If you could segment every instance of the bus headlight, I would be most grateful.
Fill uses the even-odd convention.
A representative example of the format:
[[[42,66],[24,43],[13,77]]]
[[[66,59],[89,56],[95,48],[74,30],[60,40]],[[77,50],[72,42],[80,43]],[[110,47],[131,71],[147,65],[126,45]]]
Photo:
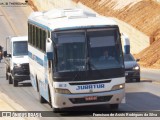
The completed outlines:
[[[72,93],[68,90],[67,89],[55,88],[55,92],[57,93],[64,94],[70,94]]]
[[[113,86],[111,90],[116,90],[123,89],[125,86],[125,84],[121,84]]]

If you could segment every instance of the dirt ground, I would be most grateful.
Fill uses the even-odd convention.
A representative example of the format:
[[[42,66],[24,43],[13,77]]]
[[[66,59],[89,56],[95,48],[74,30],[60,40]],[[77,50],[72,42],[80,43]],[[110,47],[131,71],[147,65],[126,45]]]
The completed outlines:
[[[31,7],[34,11],[38,11],[38,7],[37,7],[34,5],[32,0],[28,0],[28,2]]]
[[[156,2],[156,0],[125,0],[127,1],[121,0],[74,0],[72,1],[79,2],[80,2],[96,11],[100,14],[107,16],[115,17],[131,25],[147,35],[148,36],[150,37],[150,46],[139,53],[140,54],[134,55],[136,58],[140,58],[140,65],[145,67],[154,68],[160,68],[160,3]]]

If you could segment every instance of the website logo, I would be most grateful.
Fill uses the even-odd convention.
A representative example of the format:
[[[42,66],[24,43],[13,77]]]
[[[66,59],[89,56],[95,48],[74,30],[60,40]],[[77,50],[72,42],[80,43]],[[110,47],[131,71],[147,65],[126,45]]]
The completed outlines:
[[[0,6],[5,7],[24,7],[28,6],[29,3],[28,0],[23,0],[20,2],[15,2],[12,0],[0,0]]]
[[[2,117],[11,117],[11,112],[2,112]]]

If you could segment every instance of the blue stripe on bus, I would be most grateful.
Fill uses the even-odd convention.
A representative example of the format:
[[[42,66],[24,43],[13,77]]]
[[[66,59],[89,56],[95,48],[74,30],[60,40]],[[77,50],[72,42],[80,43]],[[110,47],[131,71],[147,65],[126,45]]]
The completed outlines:
[[[36,56],[36,60],[38,64],[39,63],[42,67],[43,65],[43,60]]]
[[[51,28],[44,25],[36,22],[32,20],[28,20],[29,23],[34,24],[50,31],[56,30],[55,31],[59,30],[57,31],[62,30],[66,30],[79,29],[90,28],[94,28],[105,27],[116,26],[118,25],[95,25],[81,26],[76,26],[68,27],[64,27],[53,29],[51,29]]]
[[[45,66],[43,64],[43,60],[30,52],[31,51],[28,51],[28,55],[31,59],[35,61],[42,66]]]
[[[39,81],[39,91],[40,95],[44,97],[48,102],[49,100],[49,98],[48,91],[49,93],[48,88],[48,76],[47,72],[48,68],[47,63],[47,57],[48,56],[44,55],[44,61],[38,57],[30,52],[31,51],[28,51],[28,55],[31,59],[35,61],[39,64],[45,68],[45,72],[44,75],[45,73],[44,81],[40,80]],[[38,87],[36,81],[36,80],[33,74],[31,72],[31,79],[33,87],[36,88]],[[44,65],[43,63],[44,62]]]
[[[91,28],[102,28],[112,26],[116,26],[114,25],[89,25],[87,26],[78,26],[68,27],[56,28],[55,31],[60,30],[67,30],[78,29]]]
[[[48,30],[50,31],[53,30],[48,27],[44,25],[31,20],[28,20],[29,23],[34,24]]]
[[[28,51],[28,55],[31,59],[32,57],[32,53]]]
[[[47,67],[47,62],[48,60],[46,54],[44,57],[44,66],[46,70],[48,66]]]

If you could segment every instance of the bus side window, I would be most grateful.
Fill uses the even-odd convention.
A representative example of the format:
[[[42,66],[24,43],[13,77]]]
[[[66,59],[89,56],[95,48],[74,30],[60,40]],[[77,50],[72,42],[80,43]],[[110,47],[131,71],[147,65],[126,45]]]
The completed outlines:
[[[41,50],[43,51],[44,42],[43,41],[43,30],[41,28]]]
[[[42,38],[41,33],[42,35],[42,31],[43,30],[39,29],[39,38],[40,46],[39,47],[41,51],[42,49]]]
[[[44,44],[44,48],[43,49],[45,53],[46,50],[46,39],[47,35],[46,37],[46,31],[42,31],[44,32],[43,40]]]
[[[28,23],[28,42],[31,43],[31,24]]]
[[[33,46],[36,46],[36,28],[37,27],[33,26]]]
[[[33,44],[33,25],[31,25],[31,31],[30,35],[31,37],[31,41],[30,42],[32,46]]]
[[[39,33],[38,27],[36,27],[36,31],[35,40],[36,41],[35,44],[36,44],[36,48],[39,48],[39,39],[38,38],[39,34],[38,31]]]
[[[46,44],[45,45],[46,41],[46,31],[42,30],[41,31],[41,39],[42,47],[42,51],[45,52]]]
[[[38,42],[37,45],[38,49],[40,49],[41,51],[40,44],[41,44],[40,37],[40,30],[41,29],[37,28],[37,38],[36,38]]]

